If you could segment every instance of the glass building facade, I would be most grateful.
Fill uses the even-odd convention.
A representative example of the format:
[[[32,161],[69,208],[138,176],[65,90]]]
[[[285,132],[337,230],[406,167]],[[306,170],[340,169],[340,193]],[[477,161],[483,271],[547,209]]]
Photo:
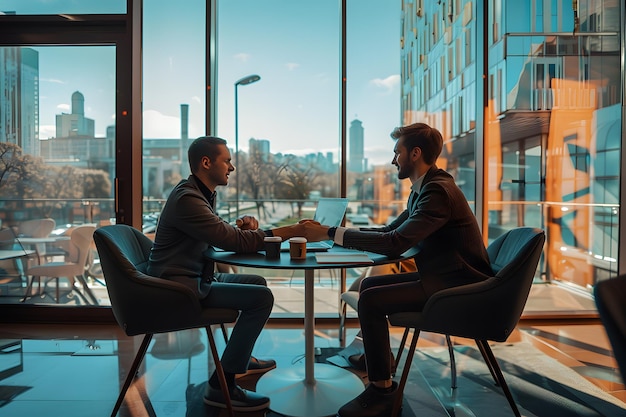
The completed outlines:
[[[122,0],[95,5],[25,0],[3,2],[0,12],[0,221],[16,235],[2,240],[3,249],[41,255],[0,260],[0,304],[36,307],[58,303],[46,294],[45,279],[26,295],[29,263],[63,259],[62,246],[75,226],[86,223],[98,226],[115,222],[131,224],[151,236],[170,188],[189,174],[186,148],[195,137],[212,134],[227,139],[238,170],[218,193],[218,210],[230,222],[239,214],[253,214],[265,228],[285,224],[311,216],[320,197],[349,197],[346,225],[386,224],[404,209],[410,185],[397,179],[389,133],[397,126],[422,121],[437,127],[444,135],[444,150],[437,164],[453,175],[476,213],[486,244],[513,227],[538,226],[547,232],[546,248],[537,272],[537,283],[561,283],[589,295],[595,283],[625,272],[626,257],[620,255],[621,160],[624,137],[624,3],[616,0],[426,1],[324,0],[313,3],[288,0],[190,0],[185,2]],[[302,316],[302,276],[261,270],[277,296],[274,316]],[[97,253],[92,247],[84,282],[76,282],[80,294],[89,288],[94,298],[63,297],[60,304],[76,306],[65,314],[108,305],[106,285],[99,271]],[[364,270],[350,269],[325,272],[318,277],[316,296],[325,307],[318,316],[338,317],[339,293]],[[27,246],[18,241],[28,220],[52,217],[59,241]],[[70,281],[60,280],[68,294]]]

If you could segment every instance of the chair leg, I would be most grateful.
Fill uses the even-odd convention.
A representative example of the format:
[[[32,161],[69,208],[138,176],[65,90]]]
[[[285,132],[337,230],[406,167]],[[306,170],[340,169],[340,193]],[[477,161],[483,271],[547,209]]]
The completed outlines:
[[[37,279],[39,280],[39,287],[38,289],[40,292],[41,288],[40,289],[41,284],[40,277],[36,276],[32,276],[30,280],[24,293],[24,295],[20,301],[20,302],[24,302],[26,299],[31,297],[32,295],[30,294],[32,291],[34,281]]]
[[[339,325],[339,339],[340,345],[341,347],[345,347],[345,323],[347,311],[347,303],[345,303],[342,299],[341,304],[340,320]]]
[[[91,300],[91,302],[95,305],[99,304],[97,299],[91,290],[88,286],[87,280],[84,274],[80,274],[75,277],[75,278],[81,285],[86,295],[81,294],[83,299],[89,304]]]
[[[395,359],[396,364],[397,366],[400,362],[400,361],[408,335],[408,334],[410,330],[409,328],[405,328],[399,347],[397,355]]]
[[[495,357],[487,341],[485,340],[476,340],[477,345],[483,354],[483,356],[488,363],[488,365],[492,370],[508,401],[515,416],[517,417],[521,417],[519,410],[514,400],[511,392],[505,380],[501,370]]]
[[[488,358],[487,352],[484,349],[483,345],[478,342],[480,341],[476,340],[475,341],[484,360],[488,368],[496,386],[500,386],[499,382],[492,364]]]
[[[405,362],[402,374],[398,386],[398,391],[395,398],[394,405],[392,410],[391,417],[397,417],[401,411],[403,398],[403,394],[404,388],[406,384],[412,361],[416,347],[420,332],[418,329],[414,329],[414,331],[409,350],[407,354],[407,358]],[[403,341],[408,332],[408,327],[405,330],[405,334],[403,337]]]
[[[454,351],[453,346],[451,339],[449,335],[445,335],[449,353],[450,358],[451,376],[451,388],[456,390],[457,386],[457,375],[455,359]]]
[[[112,412],[111,417],[115,417],[116,416],[123,401],[126,393],[136,375],[138,369],[147,351],[148,347],[153,335],[151,334],[146,334],[143,339],[139,349],[131,366],[129,370],[126,378],[116,402],[116,403]]]
[[[230,417],[234,417],[234,413],[231,402],[229,389],[226,382],[224,373],[216,346],[212,331],[210,326],[206,326],[206,330],[210,346],[211,351],[219,381],[226,403],[226,406]]]
[[[228,343],[228,333],[224,323],[220,323],[221,330],[224,338],[225,343]]]

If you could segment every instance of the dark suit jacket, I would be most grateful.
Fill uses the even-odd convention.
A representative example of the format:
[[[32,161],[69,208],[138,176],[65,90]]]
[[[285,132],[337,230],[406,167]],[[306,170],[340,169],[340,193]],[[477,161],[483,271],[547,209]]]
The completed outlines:
[[[390,225],[379,228],[359,229],[348,229],[343,236],[343,242],[345,246],[393,256],[397,256],[413,246],[419,250],[414,259],[426,293],[429,295],[441,289],[484,280],[492,274],[489,260],[476,219],[459,187],[455,183],[453,177],[443,170],[433,167],[427,172],[418,195],[411,193],[408,206]]]
[[[148,275],[172,279],[188,286],[202,298],[207,295],[210,287],[208,279],[212,278],[214,263],[203,258],[203,252],[212,246],[231,251],[251,253],[263,249],[264,230],[242,230],[231,225],[217,215],[199,188],[195,178],[192,174],[188,179],[184,179],[172,190],[160,215],[153,247],[149,258]]]

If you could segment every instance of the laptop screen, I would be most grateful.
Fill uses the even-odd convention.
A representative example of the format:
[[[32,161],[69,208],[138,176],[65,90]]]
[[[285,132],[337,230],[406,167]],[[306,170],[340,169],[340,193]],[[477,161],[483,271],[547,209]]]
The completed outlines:
[[[348,198],[320,198],[318,202],[316,210],[313,219],[323,225],[334,227],[339,227],[347,210],[348,202]],[[332,239],[331,240],[316,242],[307,242],[307,251],[326,250],[332,247],[334,243]],[[284,241],[281,245],[281,251],[289,251],[289,241]]]
[[[314,216],[314,220],[319,222],[320,224],[332,227],[336,227],[340,226],[347,209],[348,203],[348,198],[320,198]]]

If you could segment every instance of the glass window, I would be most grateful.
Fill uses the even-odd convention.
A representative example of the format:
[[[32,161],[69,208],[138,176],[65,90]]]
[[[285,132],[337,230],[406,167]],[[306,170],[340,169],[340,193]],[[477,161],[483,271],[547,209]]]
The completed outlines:
[[[113,185],[115,174],[115,100],[116,82],[114,46],[32,46],[32,47],[0,47],[0,172],[0,219],[6,238],[1,239],[5,248],[16,255],[0,261],[3,290],[7,302],[23,299],[27,303],[57,303],[81,305],[107,302],[106,288],[99,284],[93,254],[87,259],[87,273],[85,279],[63,278],[49,283],[42,278],[35,283],[35,266],[53,262],[74,262],[75,247],[71,235],[76,228],[85,224],[107,224],[115,217],[113,199]],[[56,298],[55,284],[60,287],[60,299]]]
[[[347,195],[352,202],[348,220],[368,224],[387,224],[405,208],[408,185],[398,182],[395,166],[391,165],[394,142],[390,136],[391,131],[401,123],[400,100],[401,83],[398,64],[400,60],[400,46],[397,40],[400,27],[397,18],[397,11],[383,2],[371,0],[364,4],[359,0],[348,1],[347,32],[348,55],[347,98],[348,142]],[[417,38],[408,35],[405,45],[408,51],[417,46]],[[376,58],[372,59],[371,51],[376,51]],[[417,74],[410,73],[411,78]]]
[[[143,50],[143,175],[144,232],[151,233],[155,232],[156,221],[170,190],[182,179],[189,175],[187,149],[192,140],[206,134],[206,101],[205,90],[206,58],[206,16],[204,0],[189,0],[172,7],[171,1],[144,1]],[[163,21],[175,31],[164,30]]]
[[[74,14],[122,14],[126,13],[126,0],[88,1],[64,0],[3,0],[0,4],[0,14],[35,15]]]
[[[619,73],[619,54],[614,46],[619,37],[619,28],[614,26],[615,33],[604,37],[589,36],[583,49],[569,37],[542,33],[555,31],[557,23],[572,29],[573,13],[569,4],[548,0],[531,2],[537,13],[531,35],[519,34],[506,35],[504,44],[497,44],[491,56],[500,56],[498,50],[507,62],[505,78],[507,95],[506,108],[496,114],[499,128],[490,134],[489,141],[500,145],[488,147],[489,161],[502,161],[494,176],[503,180],[489,182],[490,231],[522,225],[540,226],[547,231],[545,263],[540,267],[548,280],[562,281],[589,290],[600,277],[607,278],[609,272],[616,273],[618,221],[616,204],[619,200],[618,181],[619,153],[609,141],[611,137],[619,137],[612,128],[622,124],[618,95],[611,93],[623,90]],[[509,3],[506,33],[516,31],[521,11],[514,13],[520,3]],[[587,2],[579,2],[583,11],[587,9]],[[581,15],[582,23],[588,19],[586,11]],[[497,63],[490,62],[490,71]],[[537,200],[542,207],[534,205]]]
[[[237,192],[240,204],[249,205],[246,201],[282,199],[295,200],[298,211],[302,211],[305,201],[313,195],[338,196],[339,120],[340,53],[341,37],[339,15],[336,1],[326,1],[313,4],[287,1],[267,2],[242,0],[238,1],[220,1],[218,9],[218,101],[217,134],[228,140],[239,166],[230,185],[220,200],[225,204],[234,199]],[[291,172],[295,177],[306,181],[276,183],[260,194],[246,173],[261,155],[252,151],[256,149],[268,152],[275,171],[285,175]],[[252,75],[258,75],[259,79],[253,82],[247,82]],[[286,180],[272,175],[269,180]]]
[[[313,215],[316,198],[339,196],[341,53],[341,22],[337,0],[311,2],[240,0],[218,1],[217,66],[217,119],[216,134],[228,141],[236,168],[228,187],[222,187],[218,193],[218,207],[223,217],[233,220],[237,214],[253,214],[264,228],[293,222]],[[302,314],[304,305],[291,289],[303,286],[303,271],[288,272],[262,271],[274,291],[276,300],[274,314]],[[327,294],[319,290],[315,294],[332,305],[331,311],[336,315],[338,277],[331,271],[322,271],[319,284],[331,293]]]

